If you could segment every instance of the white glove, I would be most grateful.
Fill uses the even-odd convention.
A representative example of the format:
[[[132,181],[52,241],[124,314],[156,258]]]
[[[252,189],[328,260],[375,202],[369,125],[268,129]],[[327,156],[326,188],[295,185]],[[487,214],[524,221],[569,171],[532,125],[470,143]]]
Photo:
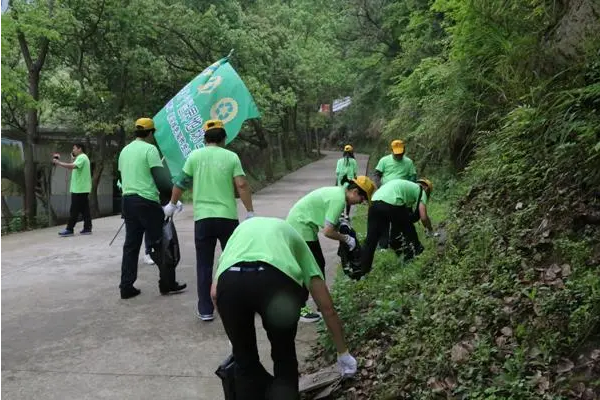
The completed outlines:
[[[183,203],[180,201],[178,201],[175,206],[176,207],[176,211],[178,212],[182,212],[183,210]]]
[[[440,235],[440,233],[432,230],[433,231],[426,231],[426,236],[429,237],[439,237]]]
[[[343,235],[344,239],[343,238],[344,242],[348,245],[350,251],[354,250],[354,249],[356,246],[356,239],[351,236],[346,234],[347,235]]]
[[[355,375],[357,371],[357,362],[355,358],[347,352],[338,356],[337,365],[343,378],[351,377]]]
[[[252,211],[248,211],[246,215],[246,220],[254,217],[255,215],[256,214]]]
[[[166,217],[172,217],[174,214],[176,210],[177,212],[178,207],[177,205],[170,202],[165,206],[164,205],[163,210]]]

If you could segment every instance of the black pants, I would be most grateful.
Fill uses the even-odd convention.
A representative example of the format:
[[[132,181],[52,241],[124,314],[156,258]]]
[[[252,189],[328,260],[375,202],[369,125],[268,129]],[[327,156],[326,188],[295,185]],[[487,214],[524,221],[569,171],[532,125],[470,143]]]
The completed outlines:
[[[92,231],[92,226],[90,209],[89,204],[89,193],[71,193],[70,217],[67,225],[65,229],[72,232],[78,220],[80,213],[83,217],[84,225],[84,230],[88,231]]]
[[[381,233],[380,239],[378,241],[379,248],[386,249],[389,247],[390,243],[390,232],[391,224],[387,223],[385,227],[382,228]]]
[[[127,195],[123,197],[123,215],[125,220],[126,234],[123,252],[120,289],[127,289],[132,287],[137,278],[138,260],[140,250],[144,234],[146,235],[146,242],[150,244],[156,251],[162,251],[161,247],[162,239],[162,229],[164,218],[163,208],[157,202],[151,201],[136,195]],[[167,290],[175,284],[176,278],[175,269],[167,266],[157,265],[159,269],[160,280],[159,281],[159,287]]]
[[[214,306],[210,294],[210,290],[212,283],[214,256],[216,243],[218,239],[223,250],[235,229],[239,224],[238,220],[223,218],[206,218],[195,221],[195,238],[197,279],[198,309],[199,314],[204,315],[209,315],[214,313]]]
[[[294,400],[299,399],[298,382],[298,364],[295,345],[295,339],[303,294],[302,287],[275,267],[259,263],[245,263],[242,271],[226,271],[219,277],[217,293],[217,307],[226,332],[233,348],[233,355],[236,363],[235,372],[236,400]],[[271,344],[271,356],[274,366],[274,378],[268,374],[260,362],[257,346],[255,326],[255,313],[260,315],[262,323]],[[262,272],[256,269],[263,266]]]
[[[149,235],[144,235],[144,236],[145,254],[147,255],[151,253],[152,248],[152,244],[149,239],[148,236]]]
[[[419,241],[415,226],[410,220],[411,209],[403,206],[394,206],[381,201],[375,201],[369,209],[368,216],[367,236],[362,250],[361,265],[363,271],[367,272],[371,270],[373,260],[378,241],[385,233],[391,224],[390,237],[391,235],[390,246],[399,256],[403,255],[405,260],[409,260],[423,251],[423,247]]]

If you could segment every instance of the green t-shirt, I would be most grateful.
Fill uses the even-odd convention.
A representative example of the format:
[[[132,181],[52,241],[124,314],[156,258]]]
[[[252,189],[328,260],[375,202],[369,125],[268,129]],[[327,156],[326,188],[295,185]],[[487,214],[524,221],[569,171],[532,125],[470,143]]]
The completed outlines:
[[[405,155],[402,160],[398,161],[394,159],[392,154],[390,154],[381,158],[375,169],[382,173],[381,183],[382,185],[393,179],[401,179],[412,180],[416,179],[416,169],[412,160]]]
[[[247,262],[260,261],[268,264],[280,270],[300,285],[309,286],[312,277],[324,278],[310,250],[301,236],[296,232],[292,226],[282,219],[266,217],[254,217],[243,222],[236,228],[229,240],[220,258],[215,279],[232,266],[240,262]]]
[[[151,173],[151,168],[158,167],[163,167],[158,150],[155,146],[144,141],[136,139],[128,145],[124,147],[119,156],[118,164],[118,168],[121,174],[122,191],[124,195],[128,195],[135,194],[149,200],[159,202],[159,193]]]
[[[71,180],[70,185],[70,193],[90,193],[92,186],[91,174],[90,161],[86,154],[82,153],[75,158],[74,163],[76,168],[72,170]]]
[[[382,201],[389,204],[397,206],[405,206],[411,209],[415,209],[421,187],[419,184],[407,180],[399,179],[394,179],[381,186],[372,197],[372,201]],[[427,195],[424,189],[421,198],[421,203],[426,204],[427,202]]]
[[[193,178],[193,204],[195,221],[206,218],[217,218],[238,219],[237,206],[233,178],[239,176],[245,176],[240,160],[236,153],[217,146],[206,146],[206,147],[192,151],[184,164],[183,172]]]
[[[349,179],[353,179],[357,177],[357,172],[358,168],[357,161],[353,158],[348,157],[348,158],[343,157],[337,161],[336,171],[337,181],[337,185],[341,185],[341,180],[345,174]]]
[[[337,225],[346,204],[345,191],[345,186],[334,186],[332,187],[324,187],[311,192],[299,200],[292,208],[287,216],[287,220],[300,234],[305,241],[314,241],[318,240],[318,232],[320,228],[324,227],[326,222],[328,222],[333,225]]]

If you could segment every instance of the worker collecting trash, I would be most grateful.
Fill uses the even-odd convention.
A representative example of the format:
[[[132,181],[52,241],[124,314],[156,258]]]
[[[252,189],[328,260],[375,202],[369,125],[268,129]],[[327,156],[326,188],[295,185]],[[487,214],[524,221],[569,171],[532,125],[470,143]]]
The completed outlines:
[[[364,273],[370,271],[378,241],[385,232],[386,227],[391,224],[391,235],[390,246],[399,256],[403,256],[406,261],[421,253],[424,249],[419,240],[414,224],[420,220],[426,229],[428,234],[433,234],[433,228],[427,212],[426,204],[431,195],[433,188],[431,181],[424,179],[419,179],[416,183],[401,179],[396,179],[388,182],[378,189],[372,197],[372,204],[368,212],[367,227],[367,236],[362,251],[361,267]]]
[[[232,346],[234,365],[235,395],[236,400],[282,399],[291,400],[299,399],[298,369],[295,342],[300,311],[305,300],[304,287],[308,289],[320,309],[338,353],[337,364],[342,377],[350,377],[356,373],[357,361],[349,354],[345,341],[341,322],[336,312],[322,272],[304,239],[288,222],[276,218],[256,217],[240,224],[230,238],[220,260],[211,293]],[[255,327],[255,314],[259,314],[271,345],[274,375],[270,375],[264,368],[259,359]]]
[[[171,191],[172,185],[168,179],[164,179],[163,165],[160,159],[157,147],[152,145],[155,129],[153,120],[149,118],[139,118],[135,124],[135,133],[136,139],[122,149],[118,161],[118,168],[121,177],[123,196],[123,203],[122,212],[125,222],[126,234],[123,251],[120,293],[122,299],[129,299],[139,295],[141,291],[133,286],[137,279],[138,263],[138,257],[144,234],[148,236],[148,242],[152,248],[151,257],[157,264],[160,273],[159,288],[160,293],[164,295],[181,292],[186,288],[186,284],[179,284],[176,280],[176,276],[174,267],[164,264],[163,245],[163,225],[165,214],[159,202],[159,191],[167,192]],[[182,204],[173,205],[175,209],[181,209]]]
[[[416,169],[413,162],[406,154],[406,148],[405,143],[401,140],[397,139],[392,141],[390,145],[391,149],[391,153],[381,158],[375,168],[375,184],[379,187],[394,179],[403,179],[415,182],[417,177]],[[381,228],[385,231],[380,237],[379,244],[380,248],[384,249],[388,248],[390,239],[390,225]]]
[[[341,215],[346,204],[353,205],[371,201],[371,197],[376,188],[371,179],[365,176],[359,176],[351,181],[343,181],[341,186],[319,188],[311,192],[297,201],[288,214],[287,220],[300,234],[310,249],[321,271],[325,276],[325,259],[318,238],[319,229],[324,228],[323,233],[327,238],[346,243],[352,251],[356,245],[356,240],[352,236],[340,234],[337,229]],[[301,321],[306,322],[315,322],[320,320],[320,314],[311,311],[310,307],[306,306],[302,308]]]

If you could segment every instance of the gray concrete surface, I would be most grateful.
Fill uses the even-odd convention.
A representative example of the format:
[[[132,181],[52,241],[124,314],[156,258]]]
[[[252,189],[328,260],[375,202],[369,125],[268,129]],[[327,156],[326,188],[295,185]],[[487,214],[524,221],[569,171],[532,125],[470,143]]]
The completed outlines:
[[[1,299],[2,309],[2,390],[2,400],[50,399],[54,400],[113,399],[178,399],[211,400],[223,398],[220,380],[213,374],[218,365],[229,354],[229,344],[219,319],[211,323],[200,322],[195,316],[196,296],[192,208],[189,204],[175,219],[182,248],[182,260],[178,268],[178,281],[188,283],[188,292],[174,296],[160,296],[157,286],[158,268],[140,263],[137,285],[143,293],[132,300],[120,300],[118,290],[122,246],[124,238],[123,230],[110,248],[109,243],[121,223],[119,216],[93,220],[93,236],[57,237],[58,227],[2,237]],[[256,194],[253,198],[257,215],[283,217],[296,200],[315,188],[331,185],[334,181],[335,162],[340,153],[328,153],[327,157],[302,168]],[[304,359],[316,334],[316,324],[300,324],[297,345],[300,360]],[[337,259],[335,242],[322,237],[321,241],[328,264],[328,276],[331,283]],[[258,328],[261,357],[267,368],[271,368],[268,342],[262,328]],[[362,172],[368,159],[360,155],[358,161]]]

